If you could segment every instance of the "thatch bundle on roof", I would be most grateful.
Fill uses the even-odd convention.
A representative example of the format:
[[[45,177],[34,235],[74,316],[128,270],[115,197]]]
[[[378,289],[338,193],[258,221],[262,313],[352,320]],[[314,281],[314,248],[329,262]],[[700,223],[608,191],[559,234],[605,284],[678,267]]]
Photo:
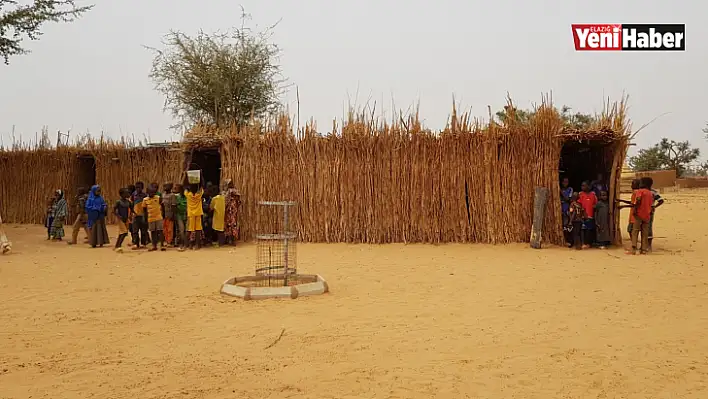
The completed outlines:
[[[89,152],[96,158],[96,180],[114,198],[121,186],[137,180],[162,182],[179,180],[192,154],[206,148],[219,150],[222,178],[231,178],[242,194],[243,206],[240,216],[242,235],[246,238],[270,229],[275,221],[258,211],[257,202],[263,200],[293,200],[299,203],[293,222],[302,240],[313,242],[359,242],[378,243],[401,242],[479,242],[494,243],[527,242],[530,236],[534,186],[542,186],[551,189],[543,236],[545,242],[562,243],[561,219],[558,186],[560,161],[566,144],[588,145],[590,169],[608,174],[612,201],[619,192],[619,177],[626,153],[628,138],[623,104],[608,107],[592,129],[581,131],[564,128],[563,120],[552,107],[541,106],[528,123],[482,124],[454,111],[450,122],[444,130],[437,132],[424,129],[416,116],[389,124],[351,115],[340,130],[321,136],[310,124],[293,133],[292,119],[282,118],[272,125],[219,130],[200,125],[186,135],[180,152],[165,148],[132,148],[115,144],[95,144],[81,148],[44,149],[0,152],[2,212],[10,222],[40,222],[43,208],[40,200],[57,187],[73,188],[79,173],[75,159],[80,152]],[[34,207],[28,211],[26,198],[18,198],[12,189],[19,182],[30,183]],[[23,170],[22,163],[38,165],[46,162],[52,165],[51,169]],[[620,224],[615,211],[615,228]]]

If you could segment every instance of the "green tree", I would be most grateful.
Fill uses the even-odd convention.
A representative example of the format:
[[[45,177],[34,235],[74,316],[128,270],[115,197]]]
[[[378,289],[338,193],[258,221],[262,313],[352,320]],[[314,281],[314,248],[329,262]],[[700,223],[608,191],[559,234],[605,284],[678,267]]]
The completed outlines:
[[[9,57],[17,55],[27,54],[29,51],[22,46],[23,39],[36,40],[42,35],[40,28],[45,22],[71,22],[91,9],[93,5],[78,7],[73,0],[34,0],[29,4],[19,5],[17,0],[0,0],[0,55],[4,60],[5,64],[9,64]]]
[[[199,123],[214,124],[218,126],[243,125],[251,119],[271,114],[279,110],[281,106],[279,99],[285,84],[278,62],[279,48],[270,42],[271,28],[259,33],[243,27],[224,34],[208,34],[201,32],[194,37],[178,32],[172,32],[167,36],[162,50],[153,49],[156,53],[150,75],[155,84],[155,88],[165,96],[165,110],[169,110],[183,127]]]
[[[666,168],[666,153],[657,144],[651,147],[639,150],[638,154],[629,158],[628,162],[633,171],[642,171],[661,170]]]
[[[566,126],[579,129],[586,129],[594,122],[595,118],[591,114],[576,113],[572,113],[570,107],[564,105],[559,109],[557,109]],[[505,106],[503,110],[496,112],[496,116],[502,124],[507,122],[507,113],[511,111],[513,114],[516,121],[523,123],[528,122],[530,118],[534,115],[534,111],[514,108],[510,110],[509,106]]]
[[[631,168],[636,171],[659,170],[676,170],[677,176],[680,177],[687,171],[690,165],[700,157],[700,150],[697,148],[692,148],[688,141],[678,142],[663,137],[660,142],[649,148],[645,149],[641,149],[637,155],[630,157],[629,162]]]
[[[508,113],[513,113],[514,118],[517,122],[526,123],[535,112],[526,110],[514,108],[510,108],[510,106],[504,106],[504,109],[496,112],[496,116],[501,123],[507,123]]]

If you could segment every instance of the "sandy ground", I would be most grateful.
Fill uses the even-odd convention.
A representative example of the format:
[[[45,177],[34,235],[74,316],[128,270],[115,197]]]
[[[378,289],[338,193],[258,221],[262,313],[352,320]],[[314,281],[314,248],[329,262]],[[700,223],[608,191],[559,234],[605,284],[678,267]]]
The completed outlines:
[[[708,270],[703,266],[708,256],[708,190],[664,194],[669,202],[657,213],[655,254],[629,257],[619,249],[575,251],[559,248],[533,250],[524,245],[503,246],[465,245],[300,245],[298,257],[301,271],[323,274],[330,283],[331,294],[308,298],[244,302],[219,295],[220,283],[228,277],[253,273],[255,250],[253,246],[185,253],[123,253],[45,242],[40,226],[13,226],[8,229],[16,253],[0,258],[0,398],[546,398],[708,398]],[[284,328],[281,341],[267,349]]]

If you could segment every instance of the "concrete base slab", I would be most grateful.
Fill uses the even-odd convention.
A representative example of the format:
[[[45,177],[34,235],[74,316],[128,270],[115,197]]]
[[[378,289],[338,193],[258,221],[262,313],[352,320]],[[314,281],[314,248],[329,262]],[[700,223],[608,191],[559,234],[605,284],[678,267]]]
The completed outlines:
[[[263,286],[252,285],[269,278],[266,276],[257,275],[251,276],[234,277],[227,280],[223,283],[220,292],[225,295],[241,298],[245,300],[257,299],[280,298],[289,298],[294,299],[300,296],[305,296],[320,295],[329,292],[328,283],[319,275],[296,275],[288,277],[300,282],[297,284],[279,287]]]

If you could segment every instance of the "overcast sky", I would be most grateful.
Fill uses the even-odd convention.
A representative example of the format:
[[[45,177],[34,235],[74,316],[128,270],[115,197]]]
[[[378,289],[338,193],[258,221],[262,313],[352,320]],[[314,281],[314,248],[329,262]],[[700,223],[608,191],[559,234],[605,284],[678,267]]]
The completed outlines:
[[[33,53],[12,58],[10,66],[0,66],[0,134],[7,145],[14,124],[16,136],[31,138],[46,125],[53,133],[57,130],[117,136],[131,134],[157,141],[172,139],[171,118],[162,111],[163,99],[148,78],[152,54],[142,46],[159,46],[163,36],[172,29],[192,34],[201,29],[208,31],[224,30],[239,24],[241,4],[252,17],[252,23],[265,27],[282,19],[275,32],[274,41],[283,48],[282,67],[291,84],[299,86],[301,118],[313,117],[322,131],[331,129],[332,118],[340,118],[349,99],[363,105],[369,98],[390,115],[392,98],[397,108],[406,108],[418,101],[427,127],[442,129],[449,114],[453,96],[477,116],[487,116],[487,106],[500,109],[508,91],[519,106],[526,107],[540,100],[541,93],[552,91],[556,105],[566,104],[581,112],[600,111],[604,97],[619,99],[624,91],[630,96],[630,115],[636,128],[661,114],[669,112],[638,135],[637,147],[649,146],[663,137],[690,141],[708,155],[708,145],[701,131],[708,119],[708,29],[703,20],[708,11],[708,5],[690,1],[626,0],[622,1],[500,0],[493,1],[347,0],[96,0],[96,7],[76,23],[46,26],[41,41],[25,43]],[[571,23],[686,23],[686,52],[574,52]],[[294,111],[294,89],[284,99]]]

